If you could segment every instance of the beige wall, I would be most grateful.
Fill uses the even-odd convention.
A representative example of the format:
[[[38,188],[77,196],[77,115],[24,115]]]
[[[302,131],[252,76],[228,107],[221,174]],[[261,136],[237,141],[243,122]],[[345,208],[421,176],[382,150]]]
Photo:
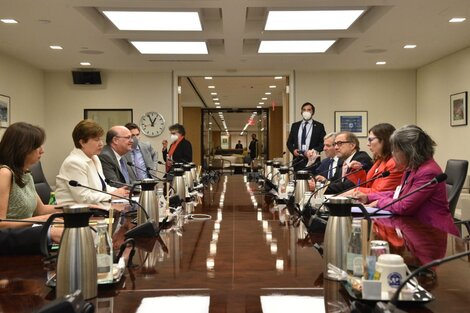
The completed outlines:
[[[27,122],[44,127],[44,119],[45,115],[44,108],[44,76],[43,72],[29,65],[10,57],[0,54],[0,94],[6,95],[11,98],[10,115],[10,123],[22,121]],[[3,135],[4,129],[0,129],[0,136]]]
[[[306,102],[312,102],[316,108],[315,119],[323,123],[327,133],[334,131],[334,111],[368,111],[368,128],[382,122],[389,122],[396,127],[407,124],[416,122],[416,70],[404,70],[402,71],[344,71],[322,72],[295,72],[294,107],[295,113],[290,122],[294,122],[301,119],[300,110],[301,105]],[[368,152],[365,137],[360,140],[361,149]]]
[[[71,72],[47,72],[45,76],[45,121],[49,147],[53,147],[53,151],[49,151],[44,157],[46,176],[51,185],[55,185],[55,176],[58,172],[62,162],[73,147],[71,135],[73,128],[83,117],[83,109],[88,108],[133,108],[134,122],[138,123],[139,119],[145,112],[154,111],[161,113],[166,122],[166,130],[161,136],[150,138],[142,134],[141,140],[150,142],[159,153],[159,160],[162,160],[161,151],[161,140],[169,138],[168,126],[174,123],[172,119],[172,78],[171,73],[146,73],[110,72],[102,74],[103,84],[98,86],[84,85],[72,85]]]
[[[282,157],[283,155],[283,151],[287,151],[285,144],[282,140],[278,140],[283,136],[282,127],[279,126],[282,125],[283,115],[282,117],[283,112],[282,107],[276,107],[275,111],[271,110],[269,112],[269,133],[268,137],[269,151],[268,159],[273,160],[271,159]]]
[[[447,159],[470,159],[470,147],[467,143],[469,140],[470,130],[470,126],[450,127],[450,95],[456,93],[466,91],[470,91],[470,48],[468,48],[430,64],[419,69],[417,75],[417,113],[418,117],[417,121],[418,125],[427,131],[433,138],[437,144],[435,157],[440,166],[444,169]]]

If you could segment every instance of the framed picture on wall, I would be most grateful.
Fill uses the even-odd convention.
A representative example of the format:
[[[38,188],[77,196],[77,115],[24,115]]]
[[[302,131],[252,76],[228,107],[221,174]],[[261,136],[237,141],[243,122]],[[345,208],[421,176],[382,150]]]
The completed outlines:
[[[366,137],[368,130],[368,111],[335,111],[335,131],[336,133],[344,131],[348,131],[354,133],[358,137]]]
[[[133,122],[133,109],[84,109],[84,119],[91,119],[98,123],[102,127],[106,133],[112,126],[119,125],[125,125],[126,123]]]
[[[10,124],[10,97],[5,95],[0,95],[0,128],[7,128]]]
[[[450,95],[450,126],[462,126],[467,125],[467,91]]]

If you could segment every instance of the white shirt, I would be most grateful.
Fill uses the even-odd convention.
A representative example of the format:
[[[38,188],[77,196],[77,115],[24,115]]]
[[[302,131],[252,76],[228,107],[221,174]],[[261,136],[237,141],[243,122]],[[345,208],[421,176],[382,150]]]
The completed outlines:
[[[298,150],[306,151],[309,150],[313,126],[313,120],[311,119],[307,121],[303,120],[302,121],[299,128],[298,133]],[[305,150],[304,150],[301,144],[302,135],[304,124],[306,122],[307,122],[306,129],[306,134],[307,132],[305,144],[306,148]]]

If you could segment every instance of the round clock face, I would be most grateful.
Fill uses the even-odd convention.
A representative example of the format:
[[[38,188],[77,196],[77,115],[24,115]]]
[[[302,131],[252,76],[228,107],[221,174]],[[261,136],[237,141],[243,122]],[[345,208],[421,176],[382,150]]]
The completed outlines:
[[[165,121],[163,117],[158,113],[156,112],[147,112],[141,117],[140,122],[140,126],[141,130],[146,136],[153,137],[158,136],[163,133],[165,125]]]

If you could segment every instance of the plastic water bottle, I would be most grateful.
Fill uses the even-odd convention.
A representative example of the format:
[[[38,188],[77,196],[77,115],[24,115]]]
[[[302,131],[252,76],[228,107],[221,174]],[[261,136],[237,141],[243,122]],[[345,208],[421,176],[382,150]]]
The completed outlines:
[[[97,226],[97,233],[95,241],[96,252],[97,258],[97,270],[98,284],[104,284],[113,282],[113,257],[112,242],[110,237],[107,231],[107,223],[103,220],[99,220]]]
[[[352,230],[350,238],[349,238],[347,254],[347,269],[348,273],[352,274],[355,276],[362,276],[362,257],[361,250],[362,246],[361,241],[361,220],[353,220],[352,225]]]

